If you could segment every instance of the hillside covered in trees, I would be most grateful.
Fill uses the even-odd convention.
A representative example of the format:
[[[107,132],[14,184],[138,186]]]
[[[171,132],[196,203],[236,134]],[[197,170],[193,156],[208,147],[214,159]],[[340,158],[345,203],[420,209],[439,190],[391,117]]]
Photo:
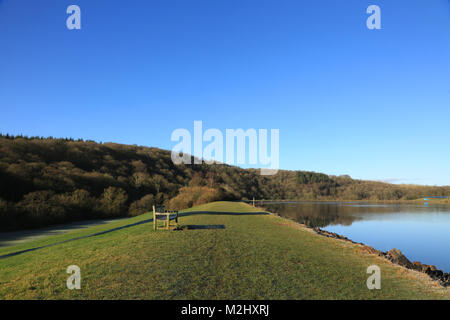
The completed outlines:
[[[446,196],[450,194],[450,187],[435,187],[404,185],[395,185],[379,182],[355,180],[347,176],[329,176],[325,174],[301,171],[279,171],[275,176],[260,176],[258,170],[241,168],[222,164],[206,165],[173,165],[169,151],[146,147],[67,139],[15,137],[0,134],[0,231],[31,228],[77,220],[138,215],[150,210],[153,205],[165,205],[172,209],[179,209],[216,200],[267,199],[304,200],[409,200],[427,196]]]

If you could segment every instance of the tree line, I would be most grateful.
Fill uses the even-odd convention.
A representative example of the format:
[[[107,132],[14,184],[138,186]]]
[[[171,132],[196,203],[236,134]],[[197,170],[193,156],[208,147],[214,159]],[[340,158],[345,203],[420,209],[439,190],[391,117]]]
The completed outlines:
[[[37,227],[86,219],[132,216],[150,211],[153,205],[164,205],[170,209],[180,209],[216,200],[277,199],[296,200],[408,200],[428,196],[445,196],[450,194],[450,187],[438,187],[395,185],[379,182],[355,180],[347,176],[329,176],[321,173],[280,170],[275,176],[261,176],[256,169],[244,169],[224,164],[213,164],[173,165],[170,151],[148,147],[69,139],[0,135],[0,231]]]

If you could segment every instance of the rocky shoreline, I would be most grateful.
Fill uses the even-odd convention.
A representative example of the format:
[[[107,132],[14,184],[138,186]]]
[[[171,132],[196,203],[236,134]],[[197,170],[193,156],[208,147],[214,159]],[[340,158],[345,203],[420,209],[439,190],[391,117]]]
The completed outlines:
[[[426,274],[432,279],[439,282],[439,284],[445,287],[450,287],[450,274],[437,269],[434,265],[429,265],[423,264],[419,262],[411,262],[404,256],[400,250],[396,249],[392,249],[387,252],[383,252],[365,244],[361,243],[355,242],[348,238],[341,235],[324,230],[317,227],[308,227],[318,234],[324,236],[350,242],[354,244],[358,244],[362,246],[369,253],[374,254],[384,258],[396,264],[412,270],[418,271]]]

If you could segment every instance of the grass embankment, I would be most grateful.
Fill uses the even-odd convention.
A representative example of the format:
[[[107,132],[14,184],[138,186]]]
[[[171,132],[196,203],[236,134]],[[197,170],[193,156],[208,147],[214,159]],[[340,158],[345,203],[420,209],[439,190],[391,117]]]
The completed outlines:
[[[242,203],[217,202],[185,210],[180,220],[181,225],[224,224],[226,229],[209,229],[174,231],[152,230],[152,223],[142,224],[94,237],[74,241],[0,260],[0,299],[181,299],[417,299],[429,299],[450,298],[450,291],[433,283],[424,275],[393,265],[381,258],[364,253],[360,246],[317,235],[309,230],[288,220],[271,215],[251,214],[259,210]],[[130,219],[2,249],[0,254],[31,248],[152,218],[150,213]],[[366,286],[366,268],[373,264],[380,266],[382,273],[382,289],[369,291]],[[66,267],[75,264],[81,268],[82,278],[82,290],[71,290],[66,289]],[[192,213],[196,211],[208,211],[209,213]]]

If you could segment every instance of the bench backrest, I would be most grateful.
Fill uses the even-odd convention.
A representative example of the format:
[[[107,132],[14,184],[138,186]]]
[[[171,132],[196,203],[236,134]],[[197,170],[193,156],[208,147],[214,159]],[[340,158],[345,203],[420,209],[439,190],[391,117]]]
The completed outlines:
[[[154,205],[153,207],[153,211],[154,215],[163,215],[165,216],[169,214],[176,214],[177,216],[178,212],[177,210],[173,211],[166,210],[164,209],[162,210],[158,208],[158,210]]]
[[[169,221],[171,220],[175,220],[178,226],[178,211],[174,211],[160,210],[165,212],[157,212],[157,210],[154,205],[153,207],[153,214],[154,230],[156,230],[157,219],[158,220],[166,220],[167,222],[167,229],[169,226]]]

